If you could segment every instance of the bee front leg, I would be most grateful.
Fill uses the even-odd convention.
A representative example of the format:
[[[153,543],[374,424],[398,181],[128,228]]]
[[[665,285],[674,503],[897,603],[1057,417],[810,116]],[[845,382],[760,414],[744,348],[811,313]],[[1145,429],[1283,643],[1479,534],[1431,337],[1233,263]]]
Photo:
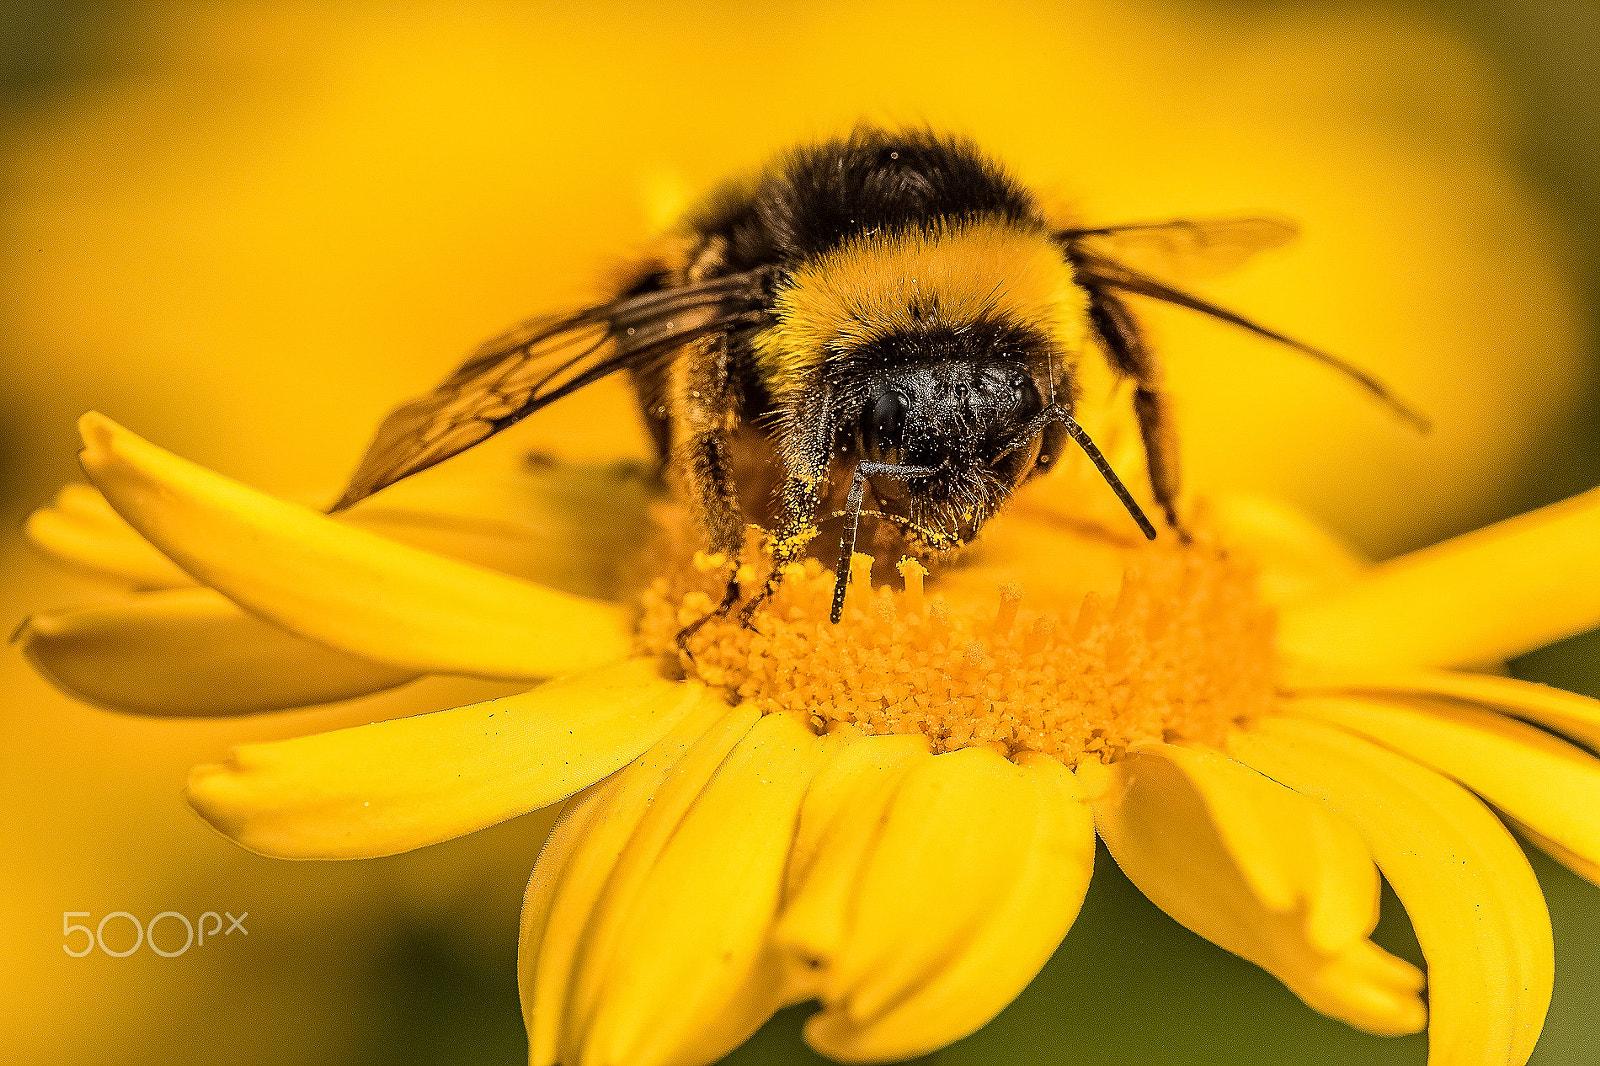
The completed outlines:
[[[775,594],[787,567],[803,556],[810,541],[817,533],[814,517],[820,503],[819,482],[791,475],[785,481],[780,493],[781,512],[778,525],[769,536],[770,569],[763,585],[742,608],[740,615],[741,624],[753,630],[753,618]]]
[[[786,473],[779,492],[779,518],[769,537],[770,569],[764,585],[741,609],[741,623],[752,629],[754,616],[775,594],[787,567],[803,557],[809,543],[817,534],[816,517],[828,479],[829,463],[833,455],[835,433],[832,408],[832,387],[821,380],[812,388],[801,390],[799,400],[780,423],[783,427],[775,443]]]

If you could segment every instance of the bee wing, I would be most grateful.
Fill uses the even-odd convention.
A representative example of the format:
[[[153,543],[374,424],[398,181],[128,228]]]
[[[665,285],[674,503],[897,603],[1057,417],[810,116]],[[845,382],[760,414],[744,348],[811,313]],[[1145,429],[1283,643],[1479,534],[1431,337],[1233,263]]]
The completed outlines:
[[[1081,283],[1092,293],[1099,289],[1110,289],[1146,297],[1201,313],[1294,349],[1338,371],[1357,383],[1401,418],[1423,433],[1432,427],[1429,419],[1402,399],[1380,380],[1346,360],[1252,321],[1228,309],[1187,292],[1124,264],[1087,251],[1074,240],[1065,242],[1066,253]]]
[[[398,481],[466,450],[558,399],[619,370],[645,366],[702,337],[759,320],[765,314],[771,282],[766,272],[755,271],[695,285],[630,296],[573,313],[532,319],[484,345],[435,389],[395,409],[380,425],[347,488],[329,512],[338,512]]]
[[[1103,258],[1171,276],[1200,280],[1239,268],[1255,254],[1287,245],[1298,237],[1299,227],[1290,220],[1266,217],[1180,219],[1058,231],[1057,236]]]

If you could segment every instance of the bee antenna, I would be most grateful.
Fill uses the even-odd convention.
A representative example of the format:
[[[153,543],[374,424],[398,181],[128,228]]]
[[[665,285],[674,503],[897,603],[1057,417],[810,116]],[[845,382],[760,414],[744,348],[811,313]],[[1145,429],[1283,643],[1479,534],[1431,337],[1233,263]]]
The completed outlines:
[[[1069,434],[1083,450],[1133,518],[1147,539],[1154,540],[1158,534],[1154,527],[1088,434],[1069,415],[1058,409],[1055,417],[1062,423]]]

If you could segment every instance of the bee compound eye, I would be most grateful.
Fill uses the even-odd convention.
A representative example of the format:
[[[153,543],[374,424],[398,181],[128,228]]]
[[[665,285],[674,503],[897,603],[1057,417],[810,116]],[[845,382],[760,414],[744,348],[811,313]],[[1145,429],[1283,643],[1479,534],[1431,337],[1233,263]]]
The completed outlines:
[[[1011,380],[1012,408],[1016,417],[1024,419],[1029,418],[1043,410],[1043,403],[1039,390],[1032,380],[1024,375],[1019,374]]]
[[[904,398],[895,392],[886,391],[878,395],[870,407],[864,412],[861,426],[864,449],[868,456],[878,461],[891,461],[901,448],[906,406]]]

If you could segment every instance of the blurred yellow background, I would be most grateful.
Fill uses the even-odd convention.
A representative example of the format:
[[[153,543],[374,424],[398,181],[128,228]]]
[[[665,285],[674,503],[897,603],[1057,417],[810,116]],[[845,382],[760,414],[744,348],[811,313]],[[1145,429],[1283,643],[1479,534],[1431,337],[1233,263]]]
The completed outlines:
[[[75,473],[75,417],[96,408],[164,446],[273,492],[325,498],[340,484],[382,413],[435,380],[475,343],[521,317],[581,300],[692,195],[798,141],[841,132],[860,119],[968,132],[1089,224],[1266,211],[1300,220],[1302,242],[1200,287],[1210,297],[1372,368],[1435,416],[1438,431],[1420,440],[1350,386],[1304,359],[1178,311],[1147,314],[1177,394],[1191,482],[1286,495],[1381,558],[1600,481],[1592,312],[1597,87],[1580,80],[1600,23],[1555,24],[1558,5],[1360,6],[1214,2],[651,4],[496,5],[441,3],[12,4],[0,12],[7,81],[1,105],[0,506],[11,528]],[[487,697],[484,684],[436,681],[346,706],[247,720],[143,721],[82,707],[49,689],[12,653],[0,667],[0,1061],[24,1063],[515,1062],[523,1055],[512,964],[517,903],[542,832],[534,818],[405,857],[351,864],[288,864],[248,855],[207,830],[180,801],[184,771],[229,746]],[[1045,976],[989,1029],[937,1056],[939,1062],[1422,1062],[1421,1040],[1375,1041],[1313,1015],[1273,982],[1167,922],[1103,862],[1083,917]],[[1600,968],[1592,941],[1600,894],[1541,863],[1557,922],[1558,992],[1539,1062],[1579,1062],[1600,1015],[1582,996]],[[66,955],[61,912],[183,912],[250,911],[249,932],[175,957]],[[522,426],[514,443],[587,456],[638,450],[619,389],[599,387]],[[10,536],[0,548],[0,588],[11,617],[99,595],[89,583],[51,573]],[[1600,684],[1591,639],[1533,657],[1519,669],[1574,686]],[[744,1061],[811,1061],[783,1015],[737,1057]],[[1383,933],[1401,951],[1408,933],[1390,897]]]

